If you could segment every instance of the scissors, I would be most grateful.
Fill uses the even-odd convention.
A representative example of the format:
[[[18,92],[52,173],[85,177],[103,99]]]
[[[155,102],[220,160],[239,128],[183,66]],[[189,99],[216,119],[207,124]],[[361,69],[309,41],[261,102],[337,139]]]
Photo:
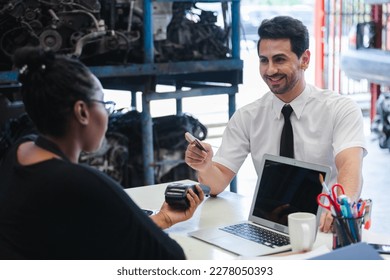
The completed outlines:
[[[330,211],[333,215],[338,216],[340,216],[342,212],[341,211],[341,207],[340,202],[337,198],[341,195],[345,195],[345,192],[343,187],[339,184],[334,184],[331,188],[331,190],[326,190],[329,192],[327,193],[320,193],[317,197],[317,203],[322,207]]]
[[[326,209],[332,213],[332,215],[337,216],[337,212],[335,209],[335,203],[332,199],[330,195],[325,193],[320,193],[317,197],[317,203],[322,207]]]
[[[339,203],[341,202],[339,201],[338,201],[339,196],[344,195],[345,195],[345,192],[343,186],[340,184],[337,183],[333,185],[331,189],[331,194],[333,198],[333,199]]]

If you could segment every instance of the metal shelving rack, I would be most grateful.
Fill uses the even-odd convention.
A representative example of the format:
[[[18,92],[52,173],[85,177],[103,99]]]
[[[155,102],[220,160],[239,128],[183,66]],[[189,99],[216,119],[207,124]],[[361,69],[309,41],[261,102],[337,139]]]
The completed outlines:
[[[145,185],[155,184],[154,172],[155,160],[154,162],[153,140],[152,119],[150,111],[150,102],[154,100],[176,99],[176,114],[182,113],[182,98],[224,94],[228,94],[228,113],[230,118],[236,110],[235,94],[238,93],[238,85],[242,83],[242,76],[243,62],[240,58],[240,0],[201,0],[193,1],[175,0],[175,2],[208,2],[212,3],[219,2],[231,2],[231,57],[219,60],[171,62],[163,63],[154,63],[153,49],[154,51],[153,32],[152,0],[144,0],[143,8],[144,16],[144,64],[132,64],[109,66],[94,66],[89,68],[100,79],[104,88],[130,91],[132,96],[131,101],[134,108],[136,104],[136,92],[142,92],[142,108],[141,119],[143,143],[143,157],[144,179]],[[17,73],[11,72],[0,72],[0,83],[16,81]],[[156,92],[156,85],[169,85],[174,86],[176,90],[169,92]],[[238,191],[235,178],[230,185],[230,190],[234,192]],[[154,0],[158,2],[173,2],[173,0]],[[184,86],[190,90],[182,90]]]

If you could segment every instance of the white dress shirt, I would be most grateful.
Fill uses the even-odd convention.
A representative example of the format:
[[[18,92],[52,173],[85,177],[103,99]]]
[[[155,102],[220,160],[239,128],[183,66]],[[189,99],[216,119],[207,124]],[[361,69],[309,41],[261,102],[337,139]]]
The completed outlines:
[[[291,115],[291,120],[294,136],[294,157],[298,160],[330,166],[332,170],[330,184],[336,183],[337,173],[335,162],[335,156],[344,149],[352,147],[363,147],[365,156],[366,148],[362,111],[355,101],[332,91],[319,89],[312,85],[306,85],[305,90],[290,103],[294,111]],[[237,110],[230,120],[224,132],[221,145],[212,161],[222,164],[234,172],[237,173],[247,156],[251,153],[255,169],[258,175],[262,158],[265,153],[278,155],[280,147],[280,137],[284,122],[281,111],[285,103],[276,97],[272,92],[268,92],[261,98]]]

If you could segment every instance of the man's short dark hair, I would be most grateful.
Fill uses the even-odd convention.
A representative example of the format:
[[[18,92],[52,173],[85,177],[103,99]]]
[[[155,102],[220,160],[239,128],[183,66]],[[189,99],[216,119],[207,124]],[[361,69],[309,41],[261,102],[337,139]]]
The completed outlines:
[[[290,39],[292,52],[293,51],[299,59],[305,51],[309,48],[309,33],[307,27],[299,20],[289,16],[277,16],[271,19],[264,19],[258,29],[259,40],[258,43],[258,47],[262,39]]]

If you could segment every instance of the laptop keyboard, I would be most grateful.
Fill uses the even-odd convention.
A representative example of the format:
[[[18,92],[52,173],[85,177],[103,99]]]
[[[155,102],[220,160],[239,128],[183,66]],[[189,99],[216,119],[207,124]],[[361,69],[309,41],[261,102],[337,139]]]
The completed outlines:
[[[261,244],[271,247],[271,248],[278,247],[290,244],[289,237],[266,229],[264,228],[258,227],[248,223],[242,223],[234,225],[228,226],[220,229],[222,230],[241,237]]]

